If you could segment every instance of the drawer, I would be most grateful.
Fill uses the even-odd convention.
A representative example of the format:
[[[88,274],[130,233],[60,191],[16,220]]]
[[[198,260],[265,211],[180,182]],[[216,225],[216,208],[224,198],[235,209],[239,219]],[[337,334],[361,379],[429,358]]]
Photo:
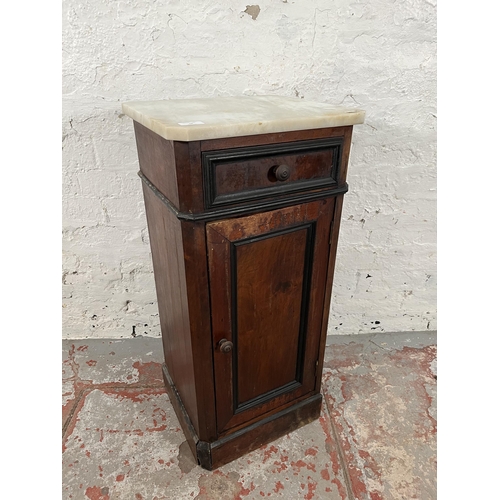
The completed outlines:
[[[282,197],[291,194],[334,188],[338,187],[339,166],[342,153],[343,137],[331,138],[267,145],[202,152],[202,158],[205,208],[209,208],[255,201],[268,198]]]

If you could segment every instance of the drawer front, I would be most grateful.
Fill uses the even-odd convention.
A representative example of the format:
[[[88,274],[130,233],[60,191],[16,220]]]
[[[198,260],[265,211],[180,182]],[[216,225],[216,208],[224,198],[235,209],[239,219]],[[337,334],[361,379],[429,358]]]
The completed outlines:
[[[205,207],[210,208],[281,196],[291,193],[297,193],[338,187],[339,166],[343,139],[339,137],[272,145],[268,145],[203,152],[202,159],[204,178],[204,189]]]

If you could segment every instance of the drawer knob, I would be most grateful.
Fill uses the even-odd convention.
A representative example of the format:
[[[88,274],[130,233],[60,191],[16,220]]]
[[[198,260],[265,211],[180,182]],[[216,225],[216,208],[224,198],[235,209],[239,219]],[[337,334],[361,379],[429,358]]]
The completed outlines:
[[[274,168],[274,174],[277,180],[280,181],[284,181],[288,179],[290,175],[290,167],[286,165],[283,164],[278,166]]]
[[[227,340],[228,339],[221,339],[219,343],[219,348],[222,353],[227,353],[231,351],[232,351],[233,345],[233,343],[232,342]]]

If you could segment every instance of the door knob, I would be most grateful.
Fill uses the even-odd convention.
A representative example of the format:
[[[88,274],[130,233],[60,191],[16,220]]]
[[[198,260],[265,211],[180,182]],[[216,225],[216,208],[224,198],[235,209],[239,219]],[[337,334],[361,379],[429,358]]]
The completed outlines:
[[[230,352],[231,351],[233,347],[233,343],[232,342],[227,340],[228,339],[223,339],[219,341],[218,345],[221,352],[226,353]]]
[[[288,179],[290,175],[290,166],[286,165],[283,164],[276,167],[275,166],[273,171],[274,175],[278,181],[284,181]]]

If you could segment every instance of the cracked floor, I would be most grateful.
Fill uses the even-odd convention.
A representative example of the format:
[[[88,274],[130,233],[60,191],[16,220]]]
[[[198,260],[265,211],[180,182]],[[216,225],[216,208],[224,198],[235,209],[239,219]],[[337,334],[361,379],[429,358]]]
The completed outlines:
[[[79,500],[155,500],[172,499],[227,500],[267,498],[349,500],[436,499],[436,333],[412,333],[337,336],[328,339],[322,385],[323,407],[318,420],[212,472],[205,471],[195,463],[164,388],[161,371],[162,351],[160,339],[142,337],[120,340],[63,340],[63,485],[63,498]]]

